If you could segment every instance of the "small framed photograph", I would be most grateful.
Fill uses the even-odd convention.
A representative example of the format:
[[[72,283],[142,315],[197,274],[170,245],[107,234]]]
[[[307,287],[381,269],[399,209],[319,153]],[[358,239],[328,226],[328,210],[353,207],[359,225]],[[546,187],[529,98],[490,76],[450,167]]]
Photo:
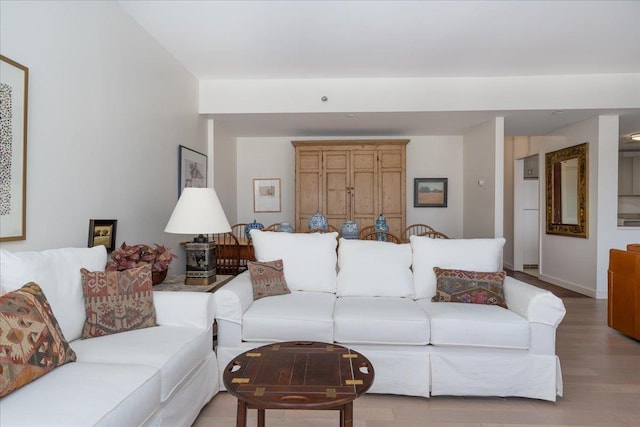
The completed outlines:
[[[115,249],[116,239],[117,220],[91,219],[89,226],[89,232],[88,247],[93,247],[101,245],[105,246],[108,253]]]
[[[280,178],[268,178],[266,179],[253,179],[254,199],[254,212],[281,212],[281,193]]]
[[[447,190],[448,178],[414,178],[414,207],[447,207]]]
[[[180,196],[183,189],[187,187],[206,188],[207,186],[207,156],[182,145],[179,145],[179,187],[178,196]]]

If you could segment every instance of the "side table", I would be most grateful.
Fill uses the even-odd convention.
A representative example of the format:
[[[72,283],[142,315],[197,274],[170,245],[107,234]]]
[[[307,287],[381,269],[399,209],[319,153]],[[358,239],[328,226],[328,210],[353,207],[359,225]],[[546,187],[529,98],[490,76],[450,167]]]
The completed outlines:
[[[177,291],[200,292],[208,292],[213,293],[223,286],[225,284],[236,276],[230,275],[216,275],[216,281],[208,285],[185,285],[185,275],[180,275],[182,276],[169,277],[159,284],[152,287],[153,291]],[[213,330],[213,348],[215,349],[217,345],[217,324],[214,319]]]
[[[230,275],[221,275],[217,274],[215,282],[208,285],[185,285],[185,275],[176,276],[167,278],[160,284],[153,286],[153,291],[180,291],[203,292],[209,292],[213,293],[236,276]]]

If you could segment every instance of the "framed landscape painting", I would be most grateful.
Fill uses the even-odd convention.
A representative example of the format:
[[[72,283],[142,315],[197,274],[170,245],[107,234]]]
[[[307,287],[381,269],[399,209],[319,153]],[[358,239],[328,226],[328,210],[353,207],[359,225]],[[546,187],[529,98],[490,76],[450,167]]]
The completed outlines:
[[[447,190],[448,178],[414,178],[414,207],[447,207]]]
[[[105,246],[107,252],[111,252],[115,247],[116,238],[117,220],[91,219],[89,226],[89,232],[88,247],[93,247],[101,245]]]

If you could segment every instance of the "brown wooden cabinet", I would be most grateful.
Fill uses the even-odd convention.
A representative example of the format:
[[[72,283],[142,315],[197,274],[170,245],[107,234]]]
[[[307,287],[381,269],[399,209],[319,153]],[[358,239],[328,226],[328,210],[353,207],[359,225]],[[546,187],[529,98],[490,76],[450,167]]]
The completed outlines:
[[[629,244],[626,251],[611,248],[608,275],[608,325],[624,334],[640,340],[640,244]]]
[[[330,225],[338,228],[348,219],[353,219],[362,227],[373,224],[380,213],[384,213],[392,233],[400,235],[405,228],[406,206],[406,173],[405,168],[407,140],[358,140],[356,141],[292,141],[296,151],[296,199],[295,226],[297,230],[305,230],[309,218],[319,211],[325,215]]]

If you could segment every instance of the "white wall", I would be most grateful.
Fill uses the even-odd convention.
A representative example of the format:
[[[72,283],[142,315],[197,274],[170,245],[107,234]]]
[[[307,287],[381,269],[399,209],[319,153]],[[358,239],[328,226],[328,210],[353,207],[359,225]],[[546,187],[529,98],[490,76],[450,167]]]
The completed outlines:
[[[237,171],[236,138],[228,134],[223,127],[216,123],[215,120],[209,120],[210,125],[213,129],[212,151],[208,153],[213,159],[213,185],[215,189],[230,224],[238,223],[237,204]]]
[[[504,120],[501,116],[494,120],[479,126],[464,135],[464,160],[463,164],[464,176],[464,221],[463,234],[465,238],[503,237],[504,195]]]
[[[452,237],[462,237],[462,204],[463,200],[462,141],[462,136],[402,136],[411,140],[407,147],[407,183],[407,224],[416,223],[426,223]],[[284,221],[293,221],[295,213],[295,150],[290,141],[304,139],[368,139],[367,136],[344,138],[328,137],[320,138],[294,137],[271,138],[237,138],[237,222],[249,222],[255,219],[266,226],[272,223]],[[448,177],[448,208],[413,208],[413,180],[417,177]],[[253,178],[281,178],[282,213],[253,213],[252,182]]]
[[[578,292],[594,297],[598,296],[597,281],[598,209],[598,181],[601,177],[598,166],[599,152],[599,121],[597,118],[575,124],[553,133],[566,138],[566,142],[556,139],[548,141],[542,144],[540,155],[543,159],[546,153],[586,142],[589,142],[588,181],[588,239],[542,233],[541,238],[540,278]],[[545,200],[541,197],[540,206],[540,211],[545,213]],[[545,170],[541,169],[540,178],[541,182],[546,182]],[[613,136],[617,139],[617,133]]]
[[[180,255],[179,242],[186,237],[166,234],[163,230],[177,200],[178,143],[206,153],[206,122],[197,113],[198,83],[190,74],[113,2],[1,2],[0,6],[0,35],[2,54],[28,67],[30,71],[27,162],[27,237],[25,241],[3,243],[2,247],[11,250],[35,250],[68,246],[83,247],[87,245],[89,219],[118,219],[117,243],[165,243]],[[171,268],[184,269],[184,263],[178,259]]]
[[[636,108],[640,91],[640,74],[622,74],[488,77],[391,78],[347,79],[203,80],[200,85],[199,111],[204,114],[223,113],[267,113],[334,112],[357,111],[361,112],[424,111],[475,111],[502,110],[612,108]],[[328,102],[321,102],[321,96],[328,96]]]
[[[288,221],[294,224],[295,202],[295,150],[290,141],[301,138],[289,137],[275,137],[271,138],[237,138],[237,206],[238,222],[243,223],[252,222],[254,219],[266,226],[284,221]],[[281,178],[281,213],[254,213],[253,204],[253,179],[263,179],[266,178]]]
[[[418,223],[427,224],[453,238],[462,238],[463,210],[463,136],[411,136],[411,142],[407,145],[406,166],[407,211],[406,220],[407,225]],[[448,178],[448,202],[446,208],[436,208],[414,207],[414,178]]]

